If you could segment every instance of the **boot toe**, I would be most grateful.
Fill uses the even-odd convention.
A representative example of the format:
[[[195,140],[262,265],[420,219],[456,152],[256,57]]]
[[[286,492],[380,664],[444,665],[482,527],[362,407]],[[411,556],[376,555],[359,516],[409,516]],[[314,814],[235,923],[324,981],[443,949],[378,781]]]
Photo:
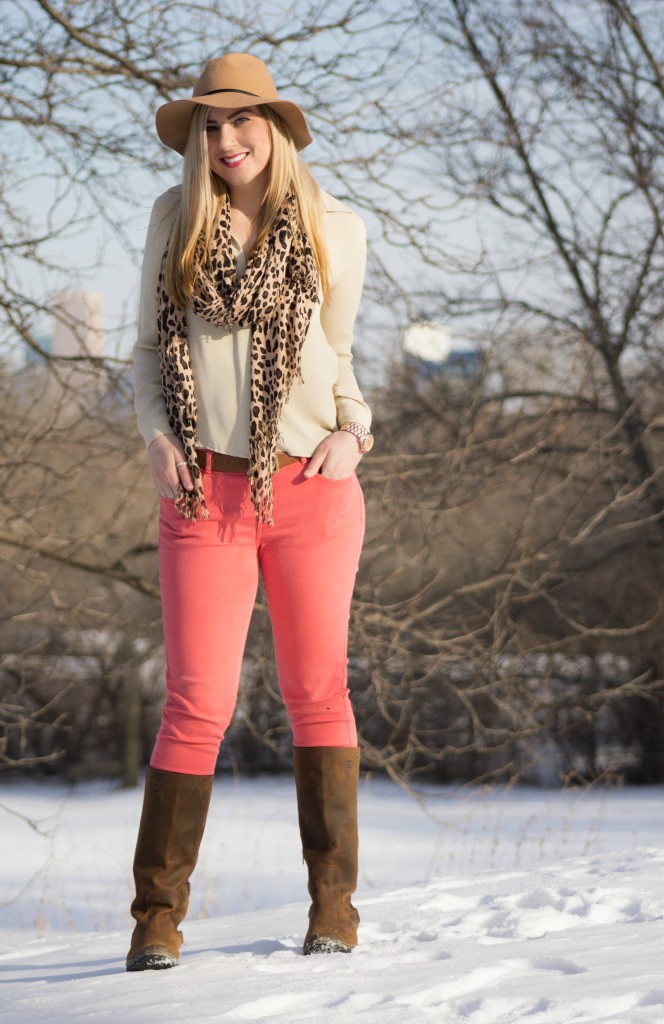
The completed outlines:
[[[151,947],[140,951],[127,961],[126,968],[127,972],[132,972],[150,970],[160,970],[170,968],[176,966],[178,962],[177,957],[164,948],[155,947]]]
[[[310,940],[305,942],[303,949],[304,956],[310,955],[339,953],[352,953],[353,946],[341,940],[325,936],[315,936]]]

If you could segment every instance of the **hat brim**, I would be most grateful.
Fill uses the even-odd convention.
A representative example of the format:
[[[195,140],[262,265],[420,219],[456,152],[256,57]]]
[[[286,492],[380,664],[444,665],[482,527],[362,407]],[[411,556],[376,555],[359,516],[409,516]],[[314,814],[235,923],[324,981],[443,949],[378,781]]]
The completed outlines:
[[[219,108],[241,108],[259,105],[270,105],[288,125],[297,149],[302,150],[313,141],[304,113],[298,105],[290,101],[265,98],[242,92],[222,92],[167,102],[156,111],[156,127],[159,138],[167,146],[184,155],[195,106],[202,105]]]

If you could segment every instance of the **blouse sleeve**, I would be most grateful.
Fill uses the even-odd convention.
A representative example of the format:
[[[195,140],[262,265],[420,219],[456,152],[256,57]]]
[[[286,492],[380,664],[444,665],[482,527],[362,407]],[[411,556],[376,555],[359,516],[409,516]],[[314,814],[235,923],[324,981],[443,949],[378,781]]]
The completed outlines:
[[[371,424],[371,412],[363,398],[355,377],[352,364],[352,346],[355,320],[363,288],[366,262],[366,231],[363,220],[349,211],[332,214],[336,218],[344,218],[335,227],[335,236],[339,235],[339,224],[343,227],[344,244],[339,269],[333,271],[329,301],[323,301],[320,313],[321,324],[328,342],[337,355],[338,375],[334,390],[338,426],[350,421],[359,423],[369,429]]]
[[[158,198],[154,205],[148,228],[141,277],[137,340],[133,349],[133,374],[134,400],[138,429],[147,447],[157,436],[174,433],[168,421],[162,387],[158,346],[157,321],[157,290],[161,261],[179,199],[178,192],[173,189]]]

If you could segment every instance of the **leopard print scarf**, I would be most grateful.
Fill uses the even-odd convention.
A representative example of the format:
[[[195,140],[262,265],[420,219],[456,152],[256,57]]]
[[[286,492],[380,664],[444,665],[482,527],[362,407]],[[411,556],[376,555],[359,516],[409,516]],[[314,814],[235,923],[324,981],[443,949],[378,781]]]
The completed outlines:
[[[298,224],[296,195],[290,191],[263,245],[252,255],[241,278],[236,281],[236,269],[232,251],[229,198],[225,198],[207,262],[200,260],[191,304],[196,315],[213,324],[227,328],[233,325],[251,328],[250,438],[248,475],[251,496],[259,522],[273,524],[272,469],[278,445],[280,417],[294,380],[301,380],[301,349],[318,295],[318,272],[310,245]],[[187,519],[209,518],[196,454],[197,403],[189,350],[185,311],[172,303],[164,285],[165,252],[158,286],[158,327],[161,374],[169,424],[183,444],[187,463],[195,483],[193,492],[180,491],[174,503],[181,515]]]

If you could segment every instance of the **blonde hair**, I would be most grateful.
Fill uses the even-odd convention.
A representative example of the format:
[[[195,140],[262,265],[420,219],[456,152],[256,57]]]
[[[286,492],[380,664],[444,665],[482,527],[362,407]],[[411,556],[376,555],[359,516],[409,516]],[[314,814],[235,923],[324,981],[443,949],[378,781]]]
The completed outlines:
[[[193,115],[183,163],[181,202],[170,234],[165,269],[165,286],[173,302],[183,308],[193,294],[198,261],[208,258],[221,202],[227,191],[225,183],[211,171],[209,164],[206,129],[209,107],[197,104]],[[323,208],[318,183],[298,153],[286,124],[271,107],[264,105],[257,108],[266,120],[271,139],[270,175],[258,226],[257,236],[251,251],[260,246],[268,234],[288,192],[292,188],[298,200],[298,218],[300,227],[308,239],[319,272],[324,298],[329,301],[329,280],[330,268],[323,225]]]

